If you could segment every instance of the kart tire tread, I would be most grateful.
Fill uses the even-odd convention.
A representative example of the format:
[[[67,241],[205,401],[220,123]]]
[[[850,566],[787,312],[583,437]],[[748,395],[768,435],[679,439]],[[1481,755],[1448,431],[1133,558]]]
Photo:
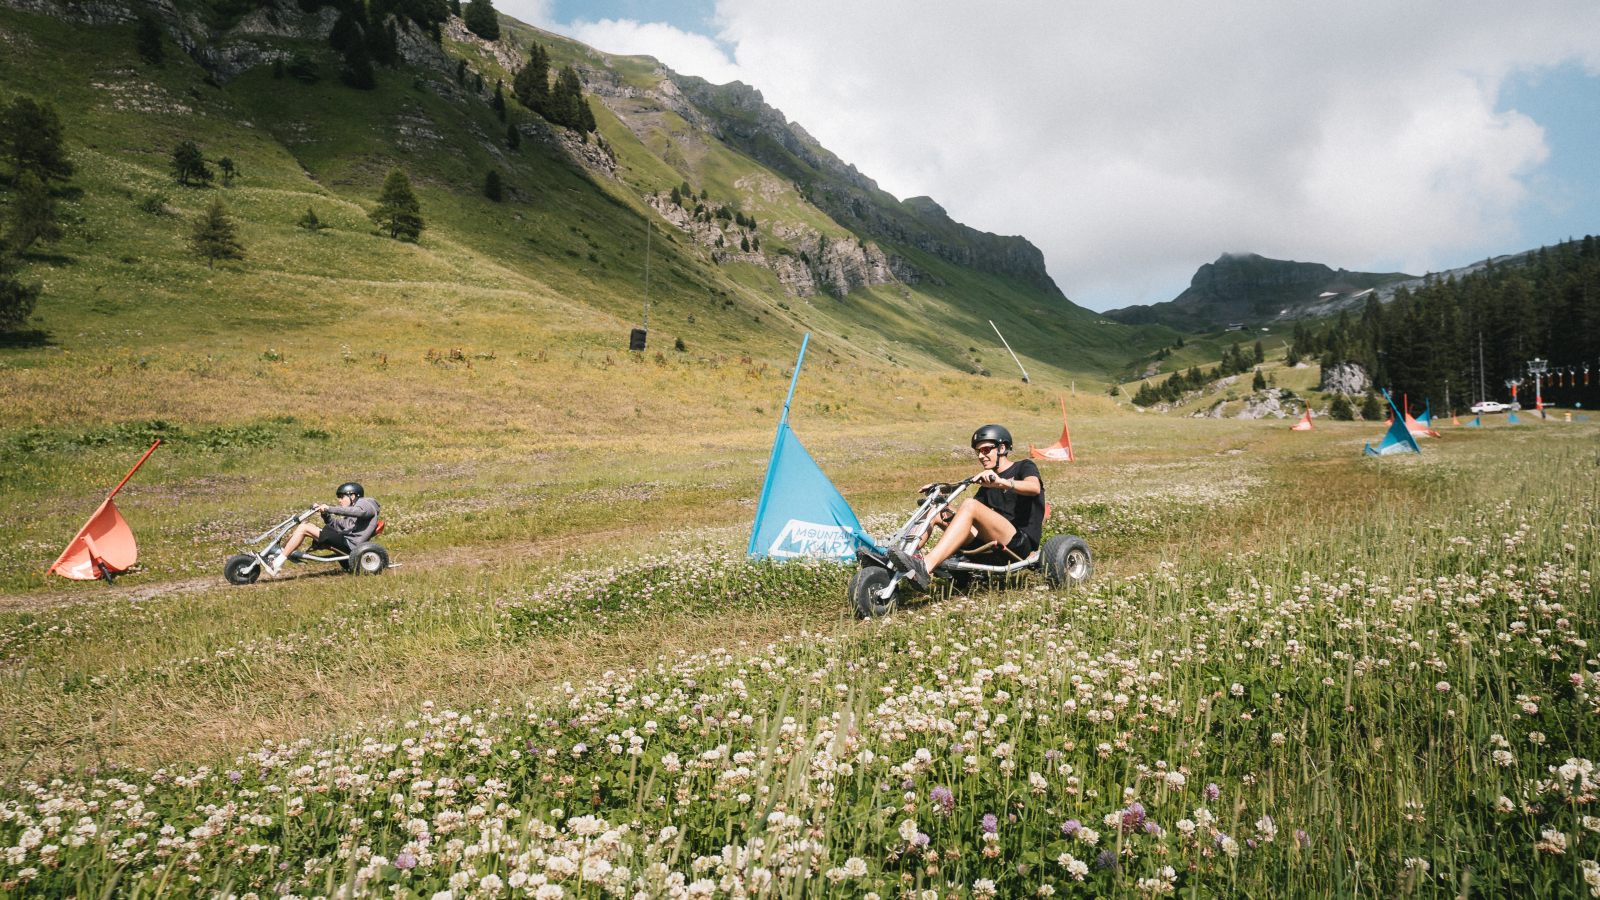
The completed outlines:
[[[849,594],[856,616],[861,619],[876,618],[892,614],[897,607],[898,597],[892,597],[886,602],[879,599],[874,595],[890,583],[893,577],[891,570],[878,566],[862,566],[851,579],[849,585]]]
[[[227,560],[224,567],[224,577],[230,584],[242,586],[254,583],[262,573],[262,567],[259,561],[253,556],[245,554],[237,554]]]
[[[1047,581],[1054,587],[1078,587],[1088,582],[1093,576],[1093,555],[1084,539],[1074,535],[1063,534],[1050,537],[1042,547],[1040,557]]]
[[[386,550],[379,544],[372,542],[365,542],[352,549],[346,565],[348,571],[355,576],[381,574],[389,565],[389,559]]]

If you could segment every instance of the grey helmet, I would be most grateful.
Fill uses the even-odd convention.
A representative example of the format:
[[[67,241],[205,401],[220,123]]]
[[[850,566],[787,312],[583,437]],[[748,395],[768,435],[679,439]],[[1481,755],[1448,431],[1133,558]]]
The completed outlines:
[[[991,442],[998,444],[1009,454],[1013,446],[1012,434],[1005,428],[997,424],[990,424],[981,427],[974,432],[971,439],[971,447],[975,449],[980,443]]]
[[[353,495],[356,499],[360,499],[364,497],[364,490],[361,484],[354,482],[347,482],[337,487],[336,496]]]

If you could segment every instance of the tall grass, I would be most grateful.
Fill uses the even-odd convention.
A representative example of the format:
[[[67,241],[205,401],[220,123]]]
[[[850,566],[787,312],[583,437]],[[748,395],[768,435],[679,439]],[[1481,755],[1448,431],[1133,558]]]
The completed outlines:
[[[1301,510],[1286,501],[1263,508],[1251,550],[1204,546],[1068,596],[1035,587],[954,598],[881,622],[698,653],[675,653],[531,700],[450,711],[425,701],[404,721],[381,721],[323,741],[273,742],[214,767],[97,768],[54,779],[9,779],[0,842],[10,846],[0,888],[12,895],[344,897],[814,896],[950,898],[1001,896],[1598,896],[1594,717],[1600,710],[1600,662],[1594,659],[1598,506],[1589,449],[1552,439],[1511,460],[1485,443],[1436,459],[1364,470],[1382,484],[1351,517],[1283,524]]]

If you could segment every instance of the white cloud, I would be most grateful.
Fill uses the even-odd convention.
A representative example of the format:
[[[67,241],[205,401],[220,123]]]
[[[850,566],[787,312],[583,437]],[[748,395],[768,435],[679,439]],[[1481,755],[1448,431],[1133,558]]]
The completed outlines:
[[[1576,59],[1592,70],[1600,64],[1600,4],[1584,1],[1510,5],[1492,0],[1354,0],[1340,4],[1292,4],[1263,0],[1203,4],[1048,2],[972,5],[926,0],[719,0],[717,39],[735,49],[731,61],[714,40],[664,25],[606,21],[561,29],[609,53],[646,53],[715,82],[742,79],[834,151],[898,196],[931,194],[957,219],[984,230],[1025,235],[1044,251],[1051,273],[1070,297],[1097,308],[1170,299],[1198,265],[1225,251],[1251,251],[1354,268],[1401,266],[1417,273],[1484,252],[1517,249],[1512,213],[1527,199],[1523,180],[1548,156],[1540,126],[1516,112],[1496,112],[1500,84],[1508,75]]]

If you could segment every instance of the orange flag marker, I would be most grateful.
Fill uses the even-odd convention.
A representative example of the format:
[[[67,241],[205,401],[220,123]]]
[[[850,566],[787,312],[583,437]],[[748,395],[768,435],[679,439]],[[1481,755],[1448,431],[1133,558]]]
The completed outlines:
[[[1030,444],[1030,454],[1031,458],[1047,459],[1059,461],[1073,461],[1075,457],[1071,444],[1067,424],[1063,398],[1059,398],[1061,404],[1063,419],[1063,431],[1059,440],[1054,444],[1044,448],[1037,448]]]
[[[72,580],[94,580],[102,578],[108,583],[137,563],[138,556],[137,545],[131,529],[113,502],[114,497],[162,442],[158,439],[90,517],[61,555],[47,571]]]
[[[1300,431],[1306,431],[1313,430],[1312,419],[1308,404],[1305,412],[1299,421],[1291,427],[1291,430]]]

